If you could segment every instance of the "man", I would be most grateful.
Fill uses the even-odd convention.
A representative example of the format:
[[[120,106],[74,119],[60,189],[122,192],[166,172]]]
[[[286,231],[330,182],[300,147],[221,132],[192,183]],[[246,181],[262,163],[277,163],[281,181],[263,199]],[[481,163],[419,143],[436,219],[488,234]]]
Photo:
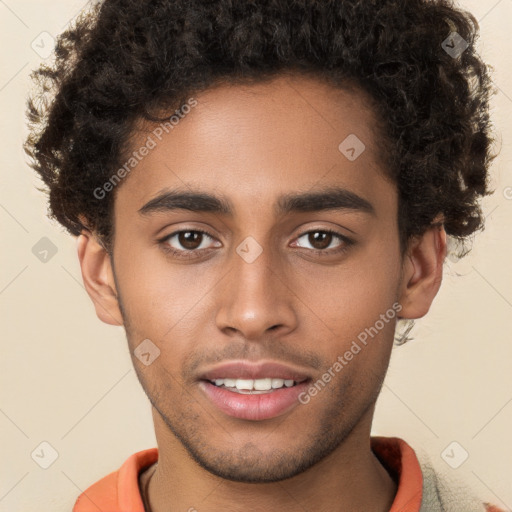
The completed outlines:
[[[152,405],[158,447],[139,452],[79,496],[73,511],[237,511],[290,510],[390,512],[494,510],[460,490],[447,487],[402,439],[370,437],[372,417],[390,357],[397,321],[424,317],[441,285],[447,234],[463,241],[483,225],[478,199],[488,194],[490,78],[473,45],[478,30],[474,18],[442,1],[410,0],[339,1],[145,1],[107,0],[80,18],[58,41],[54,68],[38,70],[43,96],[28,103],[32,130],[26,148],[49,190],[51,212],[78,240],[78,252],[84,283],[102,322],[124,326],[138,378]]]

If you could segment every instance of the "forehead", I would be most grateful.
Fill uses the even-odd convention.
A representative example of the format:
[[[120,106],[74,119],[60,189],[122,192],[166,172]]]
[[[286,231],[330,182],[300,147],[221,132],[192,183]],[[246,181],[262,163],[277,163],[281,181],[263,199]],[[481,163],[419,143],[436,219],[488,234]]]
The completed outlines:
[[[235,206],[249,201],[254,205],[268,203],[272,198],[297,191],[313,190],[331,185],[343,186],[364,197],[372,196],[372,190],[390,186],[384,175],[379,155],[377,121],[368,98],[362,91],[337,89],[318,79],[284,75],[267,82],[251,85],[221,85],[194,95],[196,105],[181,116],[171,130],[162,130],[157,123],[143,123],[133,137],[130,152],[147,145],[152,147],[137,163],[117,191],[116,206],[136,210],[163,190],[175,187],[215,192],[231,197]]]

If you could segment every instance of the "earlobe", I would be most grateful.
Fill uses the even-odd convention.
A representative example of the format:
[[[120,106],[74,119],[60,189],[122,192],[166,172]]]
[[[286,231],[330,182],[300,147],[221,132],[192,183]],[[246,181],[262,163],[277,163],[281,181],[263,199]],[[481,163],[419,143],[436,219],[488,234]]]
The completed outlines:
[[[114,281],[110,256],[103,246],[91,232],[84,229],[78,237],[77,242],[77,248],[83,281],[87,292],[93,302],[98,318],[107,324],[119,326],[123,324],[122,318],[117,297],[117,292]]]
[[[422,236],[412,239],[405,257],[402,278],[400,303],[402,307],[400,318],[413,319],[421,318],[428,312],[435,297],[440,289],[443,273],[443,265],[446,254],[446,233],[442,223],[434,223]]]

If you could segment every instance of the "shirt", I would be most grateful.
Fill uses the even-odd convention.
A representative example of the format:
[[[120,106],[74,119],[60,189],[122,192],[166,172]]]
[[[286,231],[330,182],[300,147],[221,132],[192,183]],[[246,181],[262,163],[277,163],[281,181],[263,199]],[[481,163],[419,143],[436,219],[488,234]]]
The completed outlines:
[[[152,448],[133,453],[118,470],[112,472],[89,487],[79,496],[73,508],[73,512],[97,512],[101,510],[105,512],[145,512],[139,487],[139,474],[158,460],[158,448]],[[393,437],[371,437],[371,449],[397,483],[397,492],[389,512],[420,512],[434,510],[421,505],[424,492],[424,481],[422,469],[414,451],[404,440]],[[482,504],[481,512],[501,512],[499,509],[488,504]]]

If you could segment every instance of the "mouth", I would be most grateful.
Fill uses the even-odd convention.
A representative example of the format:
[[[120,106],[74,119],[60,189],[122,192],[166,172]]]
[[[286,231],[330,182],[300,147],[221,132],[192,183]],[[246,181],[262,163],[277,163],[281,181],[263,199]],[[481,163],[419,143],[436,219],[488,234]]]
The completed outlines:
[[[254,379],[248,379],[220,378],[213,380],[206,381],[215,386],[235,393],[246,394],[268,394],[284,388],[291,388],[309,379],[304,379],[300,381],[296,381],[292,379],[285,379],[273,377],[266,377],[268,378]]]
[[[203,373],[199,380],[199,386],[212,406],[220,412],[231,417],[246,420],[259,421],[283,415],[300,404],[299,397],[308,387],[308,383],[312,380],[311,376],[302,371],[287,365],[273,362],[257,363],[252,363],[245,361],[233,361],[219,366]]]

